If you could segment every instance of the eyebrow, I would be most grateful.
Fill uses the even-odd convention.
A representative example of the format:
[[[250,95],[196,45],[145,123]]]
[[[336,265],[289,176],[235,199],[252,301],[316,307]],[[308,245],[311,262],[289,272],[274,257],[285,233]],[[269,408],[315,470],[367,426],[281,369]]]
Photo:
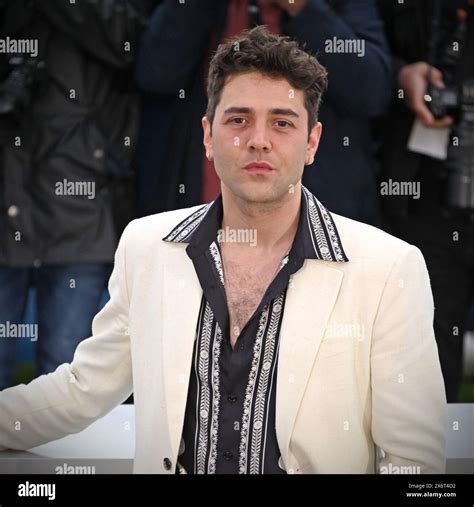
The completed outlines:
[[[291,116],[299,118],[299,115],[293,110],[289,108],[274,108],[269,110],[271,115],[278,115]],[[254,110],[252,108],[244,107],[229,107],[224,111],[224,115],[235,113],[248,114],[254,113]]]

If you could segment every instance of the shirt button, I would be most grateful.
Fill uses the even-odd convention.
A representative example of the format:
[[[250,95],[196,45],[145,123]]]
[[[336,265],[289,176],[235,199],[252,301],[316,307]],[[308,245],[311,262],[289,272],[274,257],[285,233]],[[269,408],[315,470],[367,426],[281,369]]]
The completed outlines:
[[[233,404],[234,403],[237,401],[237,397],[234,395],[228,395],[227,398],[228,401]]]
[[[19,213],[19,209],[18,206],[14,205],[10,205],[7,211],[8,216],[14,218],[12,217],[16,217]]]
[[[275,313],[280,312],[282,308],[282,305],[278,303],[277,303],[273,305],[272,311]]]
[[[166,471],[172,470],[171,469],[171,462],[169,458],[164,458],[163,462],[163,466]]]
[[[224,459],[227,461],[229,461],[233,459],[233,453],[229,451],[225,451],[223,454]]]

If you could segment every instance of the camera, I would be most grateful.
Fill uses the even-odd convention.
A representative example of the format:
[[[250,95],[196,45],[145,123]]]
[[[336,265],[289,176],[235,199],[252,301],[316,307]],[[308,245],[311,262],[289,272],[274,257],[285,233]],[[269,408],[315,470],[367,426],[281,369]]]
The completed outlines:
[[[458,96],[459,92],[458,88],[454,86],[443,88],[437,88],[430,84],[425,95],[425,100],[430,111],[435,119],[440,119],[446,116],[454,113],[455,114],[457,110],[459,102]]]
[[[456,119],[451,133],[446,164],[448,171],[448,177],[446,197],[446,204],[450,207],[467,210],[474,210],[474,79],[467,79],[459,87],[453,86],[442,88],[430,87],[425,98],[428,107],[436,120],[450,114]]]

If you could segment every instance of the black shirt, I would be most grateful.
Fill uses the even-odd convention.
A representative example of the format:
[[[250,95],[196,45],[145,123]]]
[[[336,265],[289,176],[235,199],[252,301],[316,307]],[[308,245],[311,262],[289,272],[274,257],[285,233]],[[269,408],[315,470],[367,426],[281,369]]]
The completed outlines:
[[[186,250],[194,265],[203,293],[197,324],[192,367],[177,471],[183,473],[285,473],[281,461],[275,426],[276,385],[280,329],[283,317],[287,289],[292,275],[302,267],[306,257],[343,263],[348,260],[344,252],[331,213],[303,186],[299,223],[290,252],[282,260],[277,273],[252,316],[239,334],[234,349],[230,346],[229,319],[218,235],[221,226],[223,210],[221,196],[211,203],[204,205],[180,223],[163,239],[167,241],[190,242]]]

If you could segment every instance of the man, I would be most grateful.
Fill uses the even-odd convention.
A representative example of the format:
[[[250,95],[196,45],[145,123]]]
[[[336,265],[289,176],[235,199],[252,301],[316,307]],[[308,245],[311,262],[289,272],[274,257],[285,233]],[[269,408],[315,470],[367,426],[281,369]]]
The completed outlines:
[[[132,185],[134,149],[139,120],[138,96],[131,78],[136,47],[153,1],[113,0],[76,2],[20,0],[0,2],[0,40],[3,44],[0,56],[0,389],[10,387],[14,381],[18,339],[27,338],[35,342],[36,370],[39,375],[52,372],[61,364],[71,361],[78,343],[90,335],[92,319],[97,312],[110,274],[114,253],[122,230],[134,214]],[[34,286],[36,290],[35,308],[37,324],[24,325],[29,289]],[[5,52],[5,41],[24,42],[25,54],[16,54],[14,44]]]
[[[173,0],[164,0],[159,3],[141,40],[136,67],[137,84],[144,93],[144,104],[137,152],[138,166],[137,177],[138,211],[141,216],[210,202],[220,193],[220,185],[212,162],[206,159],[200,137],[200,119],[206,109],[206,89],[205,78],[210,58],[217,48],[218,43],[234,37],[244,29],[263,24],[273,33],[287,35],[298,41],[315,54],[331,75],[331,83],[321,107],[319,116],[325,127],[325,135],[319,147],[315,161],[303,176],[303,183],[328,208],[343,216],[374,225],[380,223],[379,196],[376,178],[376,162],[370,120],[384,112],[390,102],[390,55],[375,1],[370,0],[188,0],[184,3]],[[342,188],[338,183],[342,180],[346,183]]]
[[[378,471],[389,471],[408,466],[414,472],[443,472],[446,402],[432,326],[433,304],[425,264],[419,250],[374,228],[329,213],[301,183],[304,165],[313,162],[322,129],[316,115],[326,78],[324,67],[287,38],[272,35],[261,26],[221,46],[211,61],[208,90],[210,102],[203,122],[206,153],[214,161],[222,184],[222,195],[208,205],[168,212],[133,221],[122,235],[110,284],[111,300],[93,321],[93,336],[78,346],[73,362],[24,386],[8,389],[0,394],[0,447],[23,449],[82,429],[126,398],[134,387],[137,435],[135,473],[374,473],[376,443],[385,453]]]

